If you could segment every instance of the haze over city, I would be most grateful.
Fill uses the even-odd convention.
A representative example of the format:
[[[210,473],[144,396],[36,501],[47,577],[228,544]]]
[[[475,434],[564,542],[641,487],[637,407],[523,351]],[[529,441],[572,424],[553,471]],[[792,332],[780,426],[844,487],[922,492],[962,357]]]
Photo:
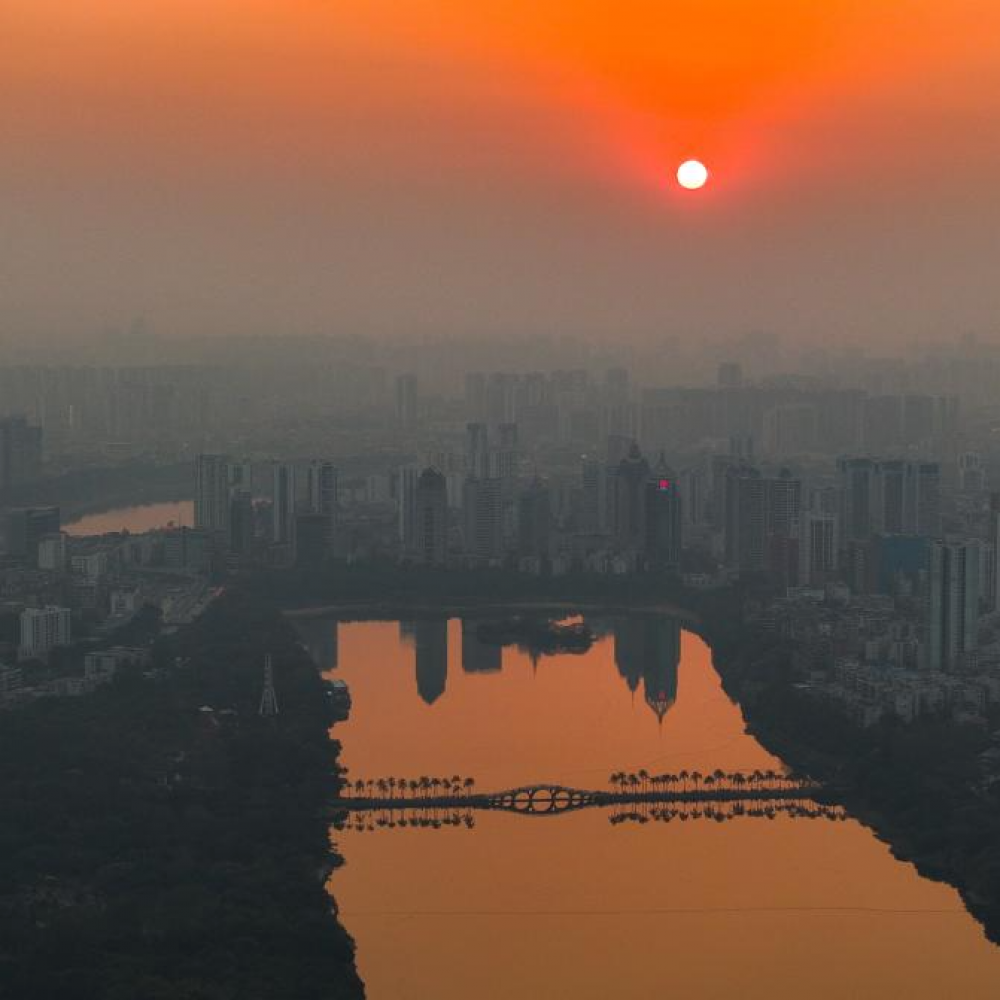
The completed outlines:
[[[0,292],[6,337],[79,340],[140,317],[163,336],[234,334],[577,335],[614,342],[726,338],[760,328],[807,344],[860,344],[872,350],[971,332],[992,339],[1000,297],[994,267],[1000,211],[992,192],[1000,162],[995,116],[1000,88],[999,14],[984,0],[804,4],[787,0],[720,0],[707,4],[561,2],[468,4],[441,0],[215,0],[204,2],[13,0],[0,9],[0,190],[5,236],[0,251]],[[689,156],[706,161],[712,181],[694,196],[676,187],[673,172]]]

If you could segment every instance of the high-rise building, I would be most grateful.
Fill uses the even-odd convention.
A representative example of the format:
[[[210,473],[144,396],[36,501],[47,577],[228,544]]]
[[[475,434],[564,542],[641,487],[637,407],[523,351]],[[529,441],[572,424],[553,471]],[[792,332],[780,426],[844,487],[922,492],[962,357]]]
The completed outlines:
[[[421,472],[420,466],[412,464],[398,468],[396,483],[396,492],[398,519],[398,536],[403,552],[412,554],[415,545],[416,533],[416,519],[417,487]]]
[[[444,566],[447,556],[448,518],[447,485],[445,476],[435,469],[429,468],[423,471],[417,481],[415,492],[415,511],[412,542],[408,547],[408,554],[419,563],[426,566]]]
[[[866,458],[840,458],[837,463],[841,481],[842,512],[840,521],[841,531],[845,542],[854,541],[866,541],[874,532],[876,525],[874,512],[877,468],[874,460]]]
[[[724,547],[725,564],[742,572],[760,572],[765,568],[767,511],[765,482],[758,469],[743,465],[735,465],[726,469]]]
[[[962,492],[973,494],[985,491],[987,483],[986,474],[986,468],[981,455],[973,452],[968,452],[960,455],[958,460],[959,470],[959,487]]]
[[[327,552],[332,550],[336,528],[338,505],[338,471],[331,461],[313,459],[307,462],[301,472],[302,477],[303,495],[297,499],[297,506],[299,510],[322,516],[325,520],[325,548]]]
[[[644,548],[646,543],[646,519],[645,515],[646,495],[646,486],[650,476],[650,466],[642,455],[637,444],[633,441],[626,456],[619,463],[615,471],[614,488],[614,532],[617,543],[622,548],[638,551]]]
[[[20,635],[19,658],[24,659],[44,658],[56,647],[69,645],[71,641],[71,611],[67,608],[52,606],[41,608],[30,608],[23,611],[20,617]]]
[[[764,477],[757,468],[745,466],[732,466],[726,474],[724,553],[726,564],[747,574],[769,569],[788,579],[797,575],[798,554],[796,542],[799,536],[802,493],[802,483],[785,469],[776,477]]]
[[[518,499],[518,556],[545,560],[550,554],[550,539],[552,514],[550,492],[537,477]]]
[[[865,542],[875,533],[935,536],[940,533],[941,504],[940,499],[940,465],[936,462],[916,462],[899,459],[842,458],[838,460],[842,496],[841,524],[844,541]]]
[[[501,480],[468,478],[464,484],[463,503],[464,544],[466,554],[478,562],[492,562],[502,557],[503,545],[502,487]]]
[[[33,564],[37,564],[40,543],[43,538],[59,534],[61,527],[60,508],[54,507],[15,508],[9,511],[7,517],[6,537],[8,554],[17,559],[21,559]]]
[[[272,541],[278,545],[288,545],[293,543],[295,530],[294,519],[296,511],[297,479],[295,464],[290,462],[277,462],[273,464],[272,501]]]
[[[927,665],[931,670],[952,671],[965,667],[977,648],[981,544],[978,540],[963,541],[936,541],[931,545],[929,618],[927,636]]]
[[[416,428],[419,417],[419,401],[418,380],[415,374],[403,374],[396,377],[395,390],[395,410],[397,427],[405,431],[411,431]]]
[[[229,456],[215,454],[201,454],[196,458],[195,477],[195,527],[228,536],[230,511]]]
[[[30,425],[24,416],[8,416],[0,420],[0,494],[11,488],[37,479],[41,472],[43,435],[42,428]]]
[[[838,519],[835,514],[812,511],[802,513],[799,543],[799,582],[811,586],[823,585],[833,579],[836,575],[839,563],[839,536]]]
[[[679,570],[681,556],[683,524],[680,484],[674,471],[668,466],[662,454],[646,485],[644,498],[645,538],[644,554],[647,568],[675,572]]]
[[[37,564],[39,569],[54,572],[62,572],[66,569],[68,561],[67,536],[62,532],[42,536],[39,540],[37,554]]]

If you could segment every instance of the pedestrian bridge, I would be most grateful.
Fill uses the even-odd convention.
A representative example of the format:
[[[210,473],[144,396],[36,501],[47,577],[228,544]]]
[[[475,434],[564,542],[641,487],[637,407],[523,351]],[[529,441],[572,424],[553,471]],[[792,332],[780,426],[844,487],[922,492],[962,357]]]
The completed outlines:
[[[728,774],[724,779],[690,786],[680,778],[673,787],[666,782],[621,783],[617,790],[587,790],[551,783],[539,783],[487,793],[474,792],[468,785],[439,793],[416,782],[398,781],[401,794],[391,790],[381,781],[379,794],[357,795],[340,799],[336,807],[350,811],[407,809],[426,810],[454,808],[503,811],[529,816],[551,816],[594,807],[608,807],[632,804],[792,801],[813,799],[822,787],[809,779],[794,779],[777,775],[755,774]],[[356,788],[374,787],[375,783],[357,782]]]

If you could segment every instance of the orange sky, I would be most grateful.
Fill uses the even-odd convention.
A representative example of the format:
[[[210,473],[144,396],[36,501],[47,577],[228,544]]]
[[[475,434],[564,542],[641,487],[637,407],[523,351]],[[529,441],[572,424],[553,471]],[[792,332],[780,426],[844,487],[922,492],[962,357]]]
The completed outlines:
[[[667,326],[729,333],[750,326],[901,335],[915,324],[984,328],[1000,304],[988,264],[999,214],[992,190],[999,159],[1000,8],[987,0],[829,0],[701,0],[686,5],[640,0],[534,0],[170,0],[8,0],[0,6],[0,128],[6,139],[0,185],[14,244],[0,250],[0,298],[14,324],[95,328],[142,313],[166,331],[209,328],[232,332],[260,319],[293,328],[435,329],[622,328],[645,336]],[[714,173],[711,187],[697,196],[682,196],[669,180],[679,160],[702,156]],[[683,295],[660,296],[666,265]],[[719,283],[737,293],[720,303]],[[67,279],[53,296],[52,274]]]

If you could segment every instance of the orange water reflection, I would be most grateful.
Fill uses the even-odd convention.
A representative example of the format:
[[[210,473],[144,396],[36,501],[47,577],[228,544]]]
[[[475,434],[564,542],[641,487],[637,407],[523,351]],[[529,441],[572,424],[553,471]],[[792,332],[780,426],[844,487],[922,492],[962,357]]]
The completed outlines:
[[[859,824],[787,819],[610,826],[607,813],[594,810],[549,819],[479,813],[475,828],[337,833],[346,864],[331,881],[344,921],[357,942],[359,968],[373,1000],[422,998],[791,997],[995,997],[1000,994],[1000,958],[950,887],[923,880]],[[653,671],[632,690],[615,660],[616,635],[604,636],[586,656],[544,657],[535,668],[526,653],[505,649],[500,673],[468,634],[464,671],[461,623],[405,629],[387,623],[307,623],[307,643],[352,687],[351,721],[336,727],[352,777],[472,775],[483,790],[542,780],[602,788],[611,770],[752,769],[778,766],[744,731],[740,710],[723,694],[706,645],[683,632],[675,700],[657,720],[665,699],[646,698],[645,685],[664,687],[664,676]],[[635,633],[618,626],[619,661],[635,655]],[[419,689],[416,644],[422,657]],[[442,674],[445,634],[447,674]]]
[[[99,535],[127,530],[133,534],[165,527],[172,524],[176,526],[193,526],[193,501],[187,501],[158,503],[113,509],[85,516],[64,526],[64,530],[69,534],[75,536]]]

